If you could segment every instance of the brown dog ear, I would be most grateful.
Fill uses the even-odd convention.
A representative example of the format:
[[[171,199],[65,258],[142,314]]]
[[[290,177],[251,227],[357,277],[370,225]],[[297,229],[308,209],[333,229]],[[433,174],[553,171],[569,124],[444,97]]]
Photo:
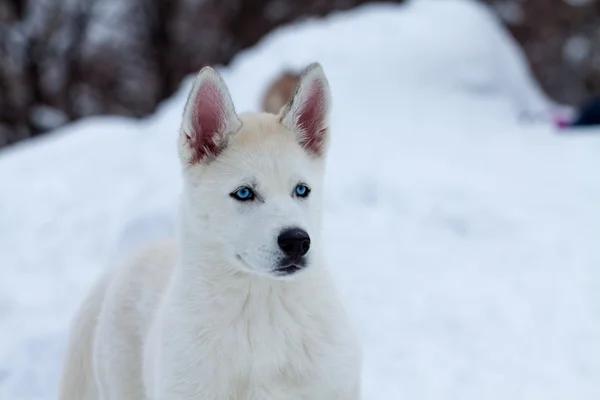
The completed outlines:
[[[329,119],[331,108],[331,95],[328,81],[320,64],[314,63],[306,68],[299,81],[293,96],[279,114],[280,122],[287,128],[298,135],[298,140],[307,152],[318,157],[325,153],[329,135]]]
[[[235,111],[232,100],[226,85],[220,75],[212,67],[203,67],[197,76],[187,100],[184,110],[179,142],[179,151],[182,162],[189,164],[206,163],[217,157],[223,149],[227,146],[229,135],[238,131],[242,125]]]

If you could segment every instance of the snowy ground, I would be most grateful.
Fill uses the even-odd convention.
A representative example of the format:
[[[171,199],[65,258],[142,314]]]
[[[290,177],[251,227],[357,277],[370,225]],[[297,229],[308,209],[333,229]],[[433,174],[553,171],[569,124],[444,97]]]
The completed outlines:
[[[266,82],[282,67],[300,67],[313,60],[321,61],[330,78],[334,95],[333,148],[329,158],[325,226],[331,264],[362,336],[365,350],[364,398],[374,400],[423,399],[600,399],[600,132],[557,134],[548,125],[519,125],[516,115],[541,111],[546,103],[529,78],[518,50],[486,13],[469,2],[428,0],[406,6],[370,6],[321,21],[309,21],[274,33],[256,48],[239,56],[223,73],[239,110],[255,110]],[[160,229],[170,225],[180,183],[174,139],[190,81],[152,117],[139,122],[117,118],[97,118],[76,123],[47,137],[0,152],[0,400],[54,400],[68,322],[91,283],[118,251],[122,229],[135,217],[148,214]]]

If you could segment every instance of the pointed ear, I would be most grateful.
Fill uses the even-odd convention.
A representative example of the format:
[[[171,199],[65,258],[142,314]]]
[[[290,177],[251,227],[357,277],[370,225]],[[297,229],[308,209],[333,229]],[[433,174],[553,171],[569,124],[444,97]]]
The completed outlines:
[[[298,135],[298,141],[308,153],[317,156],[324,156],[329,136],[329,120],[331,105],[331,97],[329,85],[320,63],[313,63],[306,68],[299,81],[295,91],[289,103],[281,110],[279,115],[280,121],[285,127]]]
[[[238,118],[228,90],[220,75],[212,67],[203,67],[197,76],[190,93],[185,107],[179,140],[179,153],[181,161],[189,165],[200,163],[208,163],[220,154],[223,149],[227,146],[230,135],[238,131],[241,127],[241,122]]]

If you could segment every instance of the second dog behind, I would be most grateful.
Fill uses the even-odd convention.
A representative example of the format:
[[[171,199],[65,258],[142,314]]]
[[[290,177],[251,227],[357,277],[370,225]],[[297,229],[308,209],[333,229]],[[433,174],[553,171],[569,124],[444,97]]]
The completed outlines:
[[[277,114],[290,99],[300,79],[300,75],[288,70],[284,72],[271,82],[263,96],[262,108],[266,113]]]

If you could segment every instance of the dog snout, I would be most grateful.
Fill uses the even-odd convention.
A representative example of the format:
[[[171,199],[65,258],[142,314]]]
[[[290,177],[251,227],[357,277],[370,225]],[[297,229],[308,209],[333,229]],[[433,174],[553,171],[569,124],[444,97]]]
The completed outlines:
[[[286,256],[294,259],[298,259],[307,254],[310,248],[310,238],[307,232],[299,228],[290,228],[282,231],[279,235],[277,241],[280,248]]]

